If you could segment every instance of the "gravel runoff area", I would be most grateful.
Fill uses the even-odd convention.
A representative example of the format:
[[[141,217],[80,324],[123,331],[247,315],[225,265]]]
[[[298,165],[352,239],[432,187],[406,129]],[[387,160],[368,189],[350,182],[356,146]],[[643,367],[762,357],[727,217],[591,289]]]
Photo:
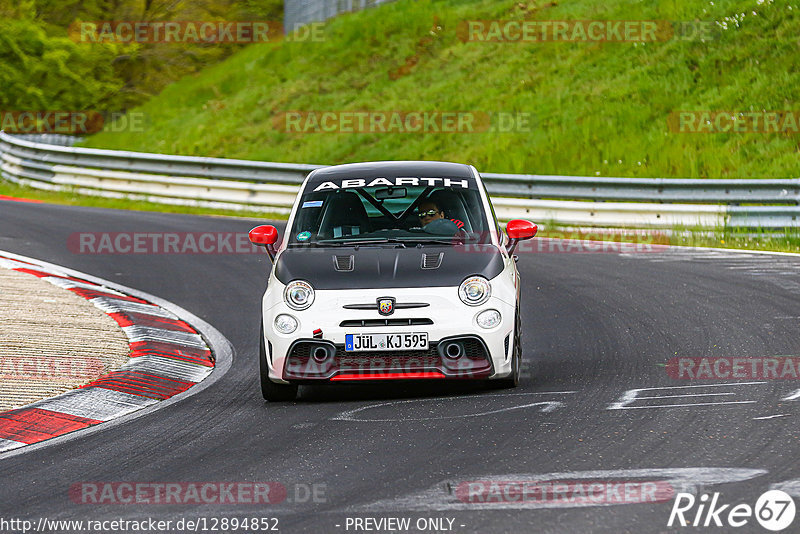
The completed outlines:
[[[127,362],[130,351],[128,339],[118,324],[108,315],[80,296],[32,275],[0,267],[0,411],[12,409],[74,389],[120,367]]]

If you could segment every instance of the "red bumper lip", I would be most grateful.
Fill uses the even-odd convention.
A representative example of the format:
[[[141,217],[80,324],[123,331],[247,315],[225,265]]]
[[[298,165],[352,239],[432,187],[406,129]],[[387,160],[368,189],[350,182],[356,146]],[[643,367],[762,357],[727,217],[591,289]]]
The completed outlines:
[[[383,373],[340,373],[330,378],[330,381],[347,381],[370,380],[401,379],[443,379],[448,377],[442,373],[436,371],[434,372],[405,372]]]

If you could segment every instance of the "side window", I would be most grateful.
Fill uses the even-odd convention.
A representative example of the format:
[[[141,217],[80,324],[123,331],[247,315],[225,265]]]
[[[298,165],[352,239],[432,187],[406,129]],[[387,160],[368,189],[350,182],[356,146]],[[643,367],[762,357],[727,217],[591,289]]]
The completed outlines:
[[[304,196],[298,209],[294,226],[294,234],[291,238],[292,242],[297,241],[296,236],[302,233],[309,232],[315,235],[319,227],[320,218],[322,214],[324,204],[327,196],[324,192],[308,194]]]

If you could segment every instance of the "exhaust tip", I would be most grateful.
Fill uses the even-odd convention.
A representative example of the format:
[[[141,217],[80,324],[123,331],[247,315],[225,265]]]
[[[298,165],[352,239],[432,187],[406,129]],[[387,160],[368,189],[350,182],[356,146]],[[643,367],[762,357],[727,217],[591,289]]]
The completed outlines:
[[[325,347],[321,346],[316,346],[312,352],[312,356],[315,362],[319,363],[323,363],[328,357],[328,351]]]
[[[463,348],[461,344],[453,342],[447,344],[444,349],[445,356],[451,359],[456,359],[460,358],[463,354]]]

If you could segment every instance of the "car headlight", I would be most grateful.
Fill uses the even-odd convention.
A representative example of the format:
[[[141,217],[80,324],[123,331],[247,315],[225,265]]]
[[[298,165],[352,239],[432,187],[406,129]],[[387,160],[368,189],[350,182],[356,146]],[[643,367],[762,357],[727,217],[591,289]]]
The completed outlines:
[[[499,311],[492,309],[481,312],[477,317],[476,321],[479,326],[485,329],[490,329],[500,324],[501,320],[501,315]]]
[[[274,324],[276,331],[277,331],[283,334],[290,334],[294,332],[298,327],[298,323],[297,319],[290,315],[286,314],[280,314],[275,317]]]
[[[463,281],[459,288],[459,298],[466,304],[472,306],[477,306],[487,301],[491,294],[491,287],[488,280],[481,276],[473,276]]]
[[[314,291],[311,285],[307,282],[301,280],[297,280],[289,283],[286,288],[284,294],[284,300],[289,307],[295,310],[302,310],[306,309],[312,305],[314,301]]]

